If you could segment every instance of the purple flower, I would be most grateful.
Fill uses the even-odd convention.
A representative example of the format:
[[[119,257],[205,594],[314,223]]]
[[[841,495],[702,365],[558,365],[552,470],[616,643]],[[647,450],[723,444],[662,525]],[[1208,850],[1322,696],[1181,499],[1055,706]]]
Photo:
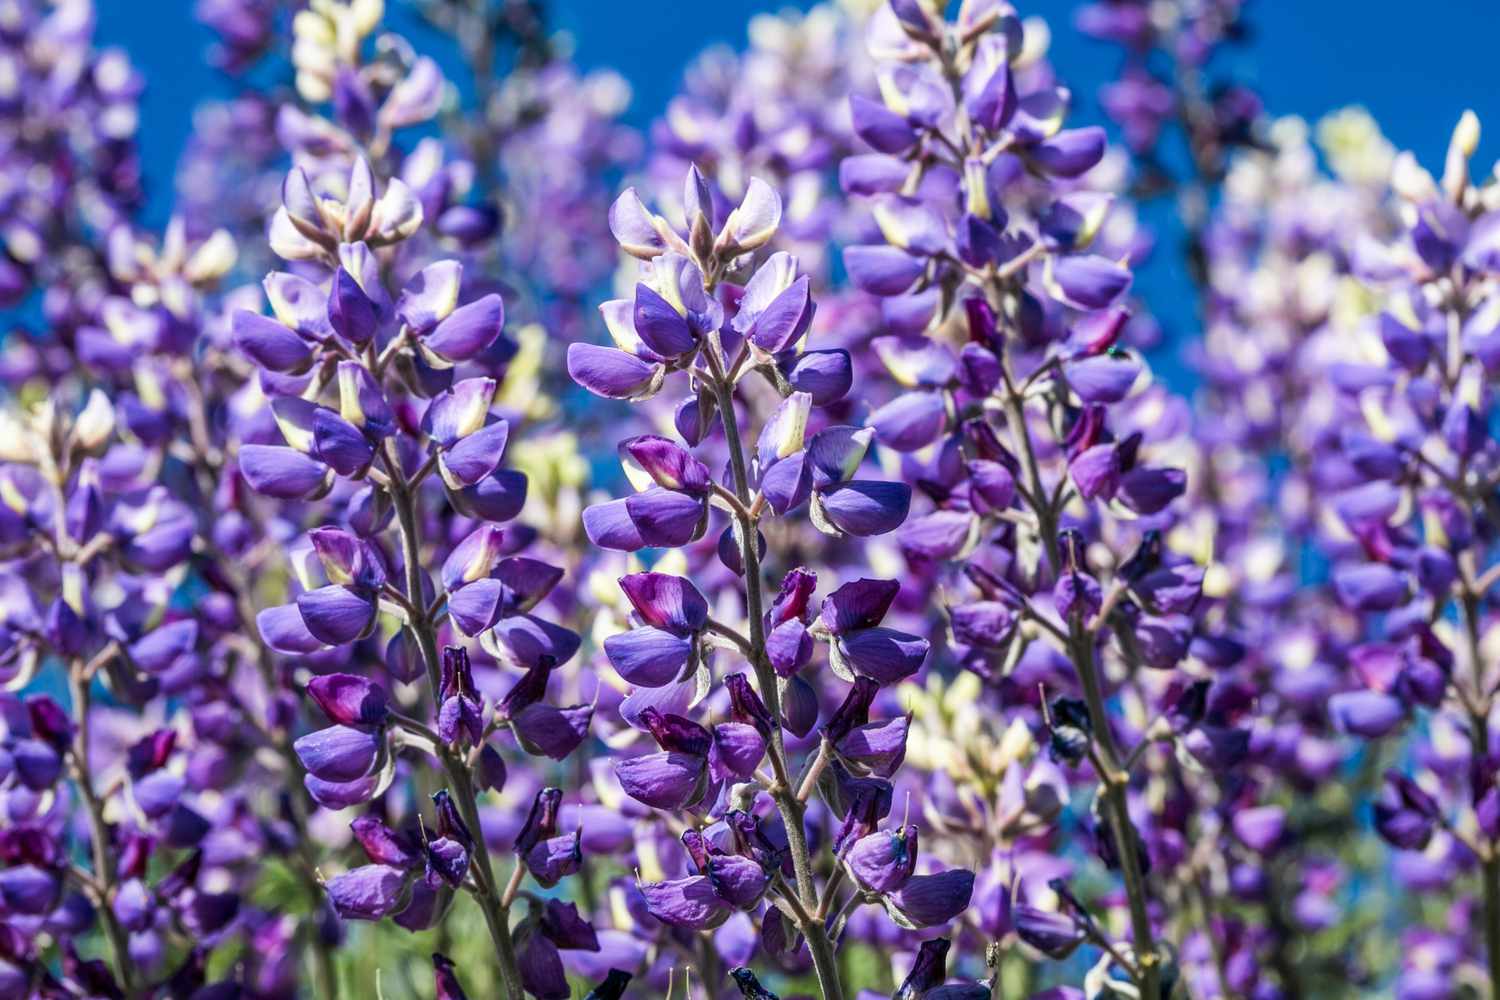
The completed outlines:
[[[836,673],[851,680],[856,675],[868,677],[882,684],[891,684],[909,677],[919,669],[926,658],[930,645],[927,640],[880,625],[900,590],[899,582],[862,579],[844,585],[824,599],[820,619],[822,627],[830,638],[830,665]]]
[[[612,666],[627,681],[636,685],[658,688],[670,683],[687,673],[698,658],[698,636],[707,623],[708,605],[701,594],[688,580],[659,573],[641,573],[622,577],[619,584],[645,626],[605,639],[604,650]]]

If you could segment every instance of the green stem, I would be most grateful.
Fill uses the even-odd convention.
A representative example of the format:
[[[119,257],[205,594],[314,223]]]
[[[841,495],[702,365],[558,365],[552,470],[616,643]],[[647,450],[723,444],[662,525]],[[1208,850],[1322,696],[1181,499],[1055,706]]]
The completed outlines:
[[[1019,450],[1028,488],[1034,502],[1033,507],[1038,523],[1038,531],[1045,549],[1051,574],[1058,574],[1061,568],[1060,554],[1057,536],[1057,518],[1048,500],[1026,420],[1023,401],[1020,395],[1011,385],[1007,375],[1007,389],[1004,405],[1008,429]]]
[[[1102,809],[1114,843],[1125,885],[1131,920],[1135,964],[1143,997],[1156,998],[1160,995],[1160,966],[1149,915],[1147,889],[1137,853],[1139,837],[1129,816],[1127,798],[1128,774],[1120,769],[1121,754],[1110,729],[1102,682],[1094,656],[1093,639],[1075,615],[1070,625],[1070,653],[1079,674],[1093,726],[1093,737],[1104,773],[1100,775]]]
[[[1484,759],[1490,752],[1488,717],[1488,681],[1483,670],[1480,645],[1480,602],[1466,576],[1462,584],[1461,602],[1468,650],[1475,683],[1477,702],[1470,710],[1470,736],[1473,756],[1476,761]],[[1483,856],[1481,866],[1483,893],[1484,932],[1491,998],[1500,998],[1500,860],[1495,851],[1495,846],[1492,842]]]
[[[136,997],[135,966],[129,954],[127,937],[113,910],[112,903],[118,875],[117,864],[111,848],[109,827],[104,816],[104,805],[94,789],[89,744],[89,715],[91,704],[91,678],[84,662],[75,658],[70,662],[68,672],[73,714],[77,725],[72,751],[75,783],[86,808],[95,878],[99,888],[98,912],[110,945],[120,982],[127,997]]]
[[[441,760],[450,785],[450,793],[473,837],[476,890],[473,895],[481,910],[491,937],[500,971],[500,996],[505,1000],[523,1000],[521,980],[509,923],[509,910],[496,891],[492,862],[482,832],[473,785],[468,770],[444,748],[439,748]],[[397,451],[388,440],[385,457],[391,482],[391,496],[397,519],[406,579],[406,595],[415,612],[409,619],[407,627],[418,644],[430,683],[435,705],[441,698],[440,667],[436,631],[424,608],[420,529],[418,524],[416,500],[404,476]]]
[[[708,356],[719,410],[728,445],[735,492],[744,511],[737,511],[744,574],[750,650],[749,656],[762,695],[774,721],[768,752],[776,780],[772,793],[785,827],[796,880],[796,891],[805,912],[814,913],[819,903],[805,831],[803,803],[798,799],[786,760],[776,675],[766,656],[761,572],[755,523],[746,513],[751,505],[748,468],[735,409],[733,385],[710,350]],[[844,990],[834,949],[821,920],[807,919],[800,928],[808,944],[823,1000],[844,1000]]]

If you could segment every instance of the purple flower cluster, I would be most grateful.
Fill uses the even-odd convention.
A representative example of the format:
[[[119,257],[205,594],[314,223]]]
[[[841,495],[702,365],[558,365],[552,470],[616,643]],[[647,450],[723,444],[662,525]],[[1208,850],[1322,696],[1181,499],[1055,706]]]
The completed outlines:
[[[1500,187],[1472,170],[1480,122],[1464,114],[1437,175],[1389,145],[1365,114],[1271,121],[1215,57],[1247,28],[1240,2],[1100,0],[1079,6],[1077,28],[1125,52],[1101,103],[1124,141],[1087,122],[1047,54],[1047,29],[1003,0],[842,4],[752,21],[748,50],[703,55],[645,141],[622,123],[624,80],[575,68],[537,3],[421,1],[418,12],[461,56],[449,65],[384,30],[381,0],[205,0],[196,7],[233,96],[198,107],[169,223],[143,225],[134,141],[141,80],[119,53],[97,49],[84,0],[0,0],[0,300],[20,308],[0,369],[0,996],[49,998],[436,996],[874,1000],[1293,998],[1362,990],[1421,1000],[1500,991],[1500,753],[1496,749],[1495,371],[1500,370]],[[1135,204],[1166,190],[1178,194],[1203,332],[1187,347],[1199,384],[1191,401],[1157,383],[1145,355],[1159,337],[1135,275],[1153,249]],[[1173,129],[1187,138],[1188,170],[1174,168]]]

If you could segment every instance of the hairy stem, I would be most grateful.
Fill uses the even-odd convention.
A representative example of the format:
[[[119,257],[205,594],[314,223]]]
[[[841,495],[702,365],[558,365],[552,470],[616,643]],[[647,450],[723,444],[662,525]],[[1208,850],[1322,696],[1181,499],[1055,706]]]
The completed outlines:
[[[441,746],[439,752],[455,804],[473,836],[474,866],[476,872],[474,897],[482,912],[491,937],[500,971],[500,996],[505,1000],[523,1000],[519,968],[509,926],[509,909],[497,892],[490,855],[482,833],[473,784],[466,766]],[[421,564],[421,542],[416,499],[403,473],[398,454],[393,444],[387,440],[385,457],[391,484],[391,496],[397,519],[405,569],[406,596],[413,608],[407,627],[418,644],[430,683],[434,705],[442,698],[436,628],[425,610]]]
[[[136,997],[135,966],[130,957],[126,933],[116,917],[112,905],[118,874],[117,863],[112,850],[109,828],[104,816],[104,805],[94,789],[90,756],[88,719],[91,702],[91,677],[84,660],[75,659],[70,662],[68,671],[73,713],[77,726],[72,751],[75,784],[85,805],[89,828],[94,875],[99,888],[98,912],[108,940],[120,982],[127,997]]]
[[[793,784],[786,760],[776,676],[766,655],[761,574],[755,522],[744,512],[737,512],[744,574],[751,663],[762,695],[775,723],[768,748],[776,783],[772,794],[784,824],[795,874],[796,893],[804,911],[812,914],[819,904],[804,824],[804,806]],[[751,505],[748,470],[735,407],[733,385],[709,351],[716,398],[728,445],[736,495],[746,512]],[[823,1000],[844,1000],[844,990],[834,949],[821,920],[802,920],[800,928],[808,944]]]
[[[1137,851],[1138,835],[1129,816],[1127,798],[1128,774],[1120,769],[1121,754],[1110,729],[1101,678],[1094,655],[1093,638],[1075,618],[1070,627],[1070,654],[1080,677],[1093,726],[1096,749],[1104,770],[1100,776],[1102,809],[1115,845],[1129,905],[1135,963],[1143,996],[1154,998],[1160,995],[1160,967],[1149,914],[1147,890]]]

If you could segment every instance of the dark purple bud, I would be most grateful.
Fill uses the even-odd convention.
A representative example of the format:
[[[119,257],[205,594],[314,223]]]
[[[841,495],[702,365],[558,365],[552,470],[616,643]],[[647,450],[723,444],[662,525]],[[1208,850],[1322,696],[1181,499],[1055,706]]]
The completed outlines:
[[[33,695],[26,698],[25,705],[28,720],[33,736],[46,742],[60,752],[66,752],[75,731],[74,724],[64,709],[52,698],[46,695]]]
[[[746,675],[738,672],[724,677],[724,683],[730,695],[732,717],[736,722],[750,724],[765,738],[769,738],[776,724],[759,695],[750,684]]]
[[[1119,480],[1118,499],[1129,509],[1144,516],[1157,514],[1186,492],[1186,474],[1182,469],[1136,467],[1123,473]]]
[[[417,856],[409,843],[372,813],[366,813],[351,822],[351,830],[372,863],[410,870],[417,862]]]
[[[671,713],[663,713],[653,707],[648,707],[639,714],[641,719],[663,750],[698,755],[706,755],[710,748],[712,737],[708,730],[697,723],[683,716]]]
[[[1437,801],[1412,780],[1394,771],[1387,771],[1382,793],[1374,806],[1374,820],[1377,833],[1392,846],[1405,850],[1424,850],[1442,817],[1442,811]]]
[[[387,718],[388,706],[384,689],[368,679],[351,674],[335,673],[313,678],[308,684],[307,692],[332,723],[344,726],[381,726]]]
[[[810,683],[800,676],[793,676],[787,679],[781,702],[783,721],[787,729],[799,738],[806,737],[817,724],[820,708],[817,694]]]
[[[435,807],[437,822],[437,830],[439,837],[451,839],[463,846],[467,850],[472,850],[474,843],[473,836],[463,820],[455,803],[446,789],[440,789],[431,795]]]
[[[594,927],[581,916],[575,904],[551,898],[546,903],[541,916],[541,931],[560,948],[571,950],[600,951],[600,944]]]
[[[950,947],[950,940],[940,937],[922,942],[909,974],[893,996],[893,1000],[923,1000],[929,991],[942,985],[947,979],[946,960]]]
[[[825,725],[823,733],[825,739],[835,743],[841,740],[856,728],[869,722],[869,710],[881,685],[866,677],[856,677],[844,700]]]
[[[517,855],[524,855],[544,839],[556,835],[558,827],[558,817],[563,792],[557,788],[544,788],[536,794],[528,816],[514,844]]]
[[[1181,740],[1182,746],[1200,763],[1206,768],[1217,773],[1225,772],[1239,765],[1245,760],[1250,744],[1250,734],[1247,730],[1230,727],[1204,724],[1190,730]]]
[[[794,620],[805,620],[812,596],[815,591],[817,581],[816,574],[801,566],[789,572],[784,576],[778,593],[767,616],[767,624],[772,626]]]
[[[433,952],[432,959],[435,981],[435,1000],[469,1000],[458,979],[454,963],[444,955]]]
[[[444,887],[455,889],[461,886],[468,872],[470,858],[468,849],[464,845],[449,837],[437,837],[424,845],[425,883],[431,889],[438,890]]]
[[[481,751],[476,772],[479,786],[483,789],[499,792],[504,788],[507,777],[507,769],[503,758],[492,745],[485,744]]]
[[[379,322],[379,311],[377,305],[365,292],[353,275],[340,266],[335,271],[328,301],[328,320],[334,331],[353,344],[362,345],[373,337]]]
[[[472,694],[474,690],[471,662],[467,650],[460,646],[450,645],[443,648],[440,664],[440,693],[444,699],[463,694]]]
[[[166,765],[176,745],[177,731],[172,729],[158,729],[131,746],[127,752],[127,770],[133,779],[138,780]]]
[[[603,981],[586,995],[582,1000],[622,1000],[626,990],[632,978],[631,974],[618,969],[610,969]]]
[[[576,873],[582,867],[581,832],[576,830],[572,833],[548,838],[535,845],[522,856],[528,870],[537,883],[544,888],[555,886],[562,878]]]
[[[1192,620],[1184,616],[1168,616],[1162,617],[1139,615],[1135,620],[1126,641],[1132,645],[1144,666],[1164,670],[1174,669],[1187,654],[1191,638]]]
[[[518,971],[527,994],[540,1000],[568,1000],[571,994],[557,945],[544,935],[533,921],[527,921],[515,933]]]

